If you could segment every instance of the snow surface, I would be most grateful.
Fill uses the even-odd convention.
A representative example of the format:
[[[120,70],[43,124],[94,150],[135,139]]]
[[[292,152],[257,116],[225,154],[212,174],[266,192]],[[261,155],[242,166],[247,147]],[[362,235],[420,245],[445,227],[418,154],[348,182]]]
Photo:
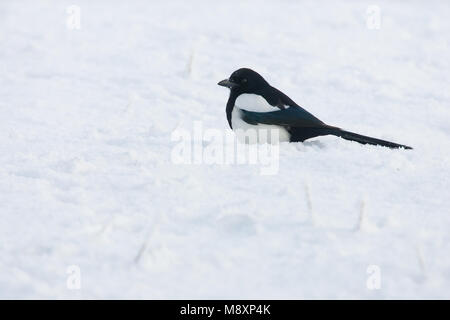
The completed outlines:
[[[0,2],[0,298],[371,298],[450,298],[450,19],[449,1],[218,1],[11,1]],[[175,165],[170,157],[174,144],[170,136],[176,128],[190,129],[197,120],[205,127],[229,131],[224,113],[228,91],[216,84],[240,67],[251,67],[321,120],[349,130],[413,146],[413,151],[364,146],[334,137],[323,137],[296,144],[281,143],[279,170],[276,175],[261,175],[257,165]],[[377,5],[381,10],[381,29],[368,29],[366,22],[368,5]],[[81,8],[81,30],[67,28],[68,6],[75,4]],[[68,289],[68,267],[74,265],[81,270],[81,290]],[[367,285],[371,264],[380,267],[381,288],[371,291]]]

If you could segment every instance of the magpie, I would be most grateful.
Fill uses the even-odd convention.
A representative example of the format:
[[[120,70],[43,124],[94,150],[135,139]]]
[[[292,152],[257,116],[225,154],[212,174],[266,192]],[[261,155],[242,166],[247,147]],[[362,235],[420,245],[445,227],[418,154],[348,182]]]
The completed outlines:
[[[226,108],[226,114],[228,123],[232,131],[254,129],[257,133],[258,142],[260,142],[260,135],[263,131],[266,137],[268,130],[277,129],[279,133],[276,142],[301,142],[314,137],[328,135],[334,135],[350,141],[355,141],[362,144],[378,145],[393,148],[413,149],[408,146],[358,134],[333,126],[328,125],[298,105],[284,93],[272,86],[258,73],[248,68],[241,68],[232,73],[229,79],[222,80],[217,84],[231,89]],[[269,139],[265,138],[267,143],[275,143]]]

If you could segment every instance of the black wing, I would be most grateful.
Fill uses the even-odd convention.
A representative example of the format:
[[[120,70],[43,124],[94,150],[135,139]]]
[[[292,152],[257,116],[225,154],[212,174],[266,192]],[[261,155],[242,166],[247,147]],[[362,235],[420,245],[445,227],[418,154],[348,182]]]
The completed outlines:
[[[263,93],[263,97],[267,100],[269,104],[280,109],[276,111],[260,113],[242,110],[242,119],[249,124],[264,124],[285,126],[294,127],[327,127],[327,125],[310,113],[298,105],[284,93],[273,87],[269,87],[268,91]]]
[[[299,107],[295,107],[291,106],[286,109],[270,112],[254,112],[243,110],[241,110],[242,114],[242,119],[246,122],[253,125],[260,124],[276,125],[292,127],[327,127],[327,125],[321,121],[305,110]]]

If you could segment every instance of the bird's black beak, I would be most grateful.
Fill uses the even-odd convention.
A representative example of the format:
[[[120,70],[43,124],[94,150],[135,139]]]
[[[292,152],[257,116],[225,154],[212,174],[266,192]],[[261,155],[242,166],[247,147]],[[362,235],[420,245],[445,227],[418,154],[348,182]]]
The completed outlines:
[[[229,79],[225,79],[221,81],[217,84],[220,86],[223,86],[231,89],[239,85],[235,83],[230,81]]]

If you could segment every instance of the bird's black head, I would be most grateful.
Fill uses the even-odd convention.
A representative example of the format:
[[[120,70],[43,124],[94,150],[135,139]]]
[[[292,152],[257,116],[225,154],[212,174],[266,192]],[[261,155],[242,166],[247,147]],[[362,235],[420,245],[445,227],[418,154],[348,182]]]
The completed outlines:
[[[218,85],[222,86],[227,87],[233,92],[239,93],[258,93],[262,91],[265,87],[269,85],[260,74],[250,69],[246,68],[241,68],[232,73],[228,80],[226,79],[219,82]]]

